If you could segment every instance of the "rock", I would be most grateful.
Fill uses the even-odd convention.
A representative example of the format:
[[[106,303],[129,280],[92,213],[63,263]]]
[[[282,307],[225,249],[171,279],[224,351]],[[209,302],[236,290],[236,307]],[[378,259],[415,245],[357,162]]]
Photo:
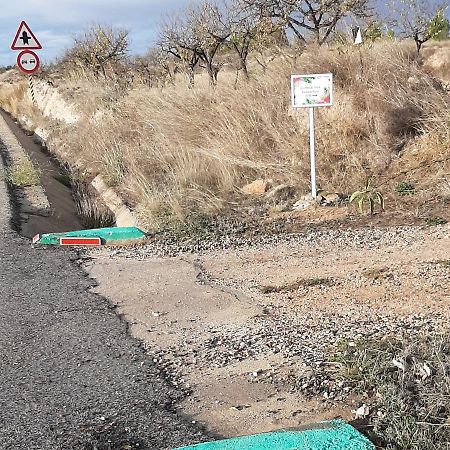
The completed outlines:
[[[241,189],[244,194],[249,195],[261,195],[267,192],[270,188],[271,184],[270,180],[258,179],[249,184],[246,185]]]
[[[310,193],[306,195],[302,196],[294,205],[292,209],[295,211],[301,211],[305,210],[309,208],[315,204],[315,201]]]
[[[423,365],[421,368],[421,377],[423,381],[432,376],[433,374],[433,370],[427,363],[423,363]]]
[[[275,187],[266,194],[266,198],[276,203],[285,202],[289,200],[292,200],[295,195],[296,190],[295,187],[284,184],[282,184]]]
[[[364,404],[355,411],[353,411],[355,415],[355,418],[358,419],[367,417],[370,413],[370,411],[369,407],[365,404]]]
[[[326,206],[337,206],[341,203],[342,199],[341,195],[340,195],[336,193],[325,193],[322,195],[322,199],[321,204],[325,205]]]

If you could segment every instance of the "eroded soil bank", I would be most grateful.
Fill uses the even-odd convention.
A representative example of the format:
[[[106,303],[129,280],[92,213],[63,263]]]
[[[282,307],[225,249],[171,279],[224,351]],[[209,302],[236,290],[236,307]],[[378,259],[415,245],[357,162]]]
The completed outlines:
[[[280,236],[270,243],[249,242],[248,246],[168,257],[156,256],[156,246],[131,249],[106,249],[90,252],[84,262],[89,274],[99,282],[94,291],[110,298],[130,323],[132,333],[142,341],[160,368],[171,376],[174,384],[185,389],[187,396],[180,408],[218,434],[230,436],[273,430],[336,417],[352,420],[355,410],[366,400],[349,394],[346,386],[326,377],[330,350],[341,340],[351,341],[367,337],[380,338],[392,334],[431,332],[445,327],[450,314],[450,227],[446,225],[437,227],[405,227],[401,228],[317,231],[300,235]]]

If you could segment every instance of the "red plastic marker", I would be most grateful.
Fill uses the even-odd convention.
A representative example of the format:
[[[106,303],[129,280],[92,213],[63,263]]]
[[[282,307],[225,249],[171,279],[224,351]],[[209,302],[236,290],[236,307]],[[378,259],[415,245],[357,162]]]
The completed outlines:
[[[68,237],[64,238],[60,238],[60,245],[63,246],[101,246],[102,244],[101,239],[97,237],[92,238],[84,237]]]

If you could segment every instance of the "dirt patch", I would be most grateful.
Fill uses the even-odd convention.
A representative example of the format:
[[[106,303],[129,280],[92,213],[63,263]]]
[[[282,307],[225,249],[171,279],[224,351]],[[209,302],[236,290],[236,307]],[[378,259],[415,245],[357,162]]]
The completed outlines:
[[[267,431],[338,417],[350,420],[364,399],[352,397],[343,385],[328,380],[321,375],[327,364],[327,352],[340,342],[371,336],[375,338],[389,334],[416,333],[445,327],[449,316],[450,272],[446,263],[450,249],[450,228],[444,226],[429,228],[347,231],[331,230],[327,233],[279,239],[278,244],[263,244],[252,247],[213,251],[173,258],[155,258],[147,248],[124,250],[102,250],[93,252],[86,264],[90,275],[100,283],[95,291],[112,299],[131,324],[132,333],[143,341],[154,361],[176,386],[184,388],[187,395],[180,408],[219,435],[230,436]],[[260,286],[274,286],[278,288],[262,293]]]
[[[243,357],[226,359],[226,355],[218,356],[228,343],[220,341],[224,335],[238,333],[264,313],[264,305],[247,296],[240,290],[212,286],[202,279],[200,270],[193,261],[189,262],[179,258],[155,258],[140,261],[99,256],[87,264],[90,275],[99,281],[99,285],[94,291],[114,300],[119,310],[130,321],[132,333],[143,341],[147,349],[154,357],[154,361],[170,375],[173,383],[191,392],[180,406],[184,412],[207,425],[213,431],[225,436],[233,436],[250,432],[261,432],[305,423],[317,418],[350,417],[341,409],[327,409],[320,400],[307,400],[297,393],[291,391],[291,386],[281,381],[304,371],[305,367],[300,358],[286,359],[281,353],[275,354],[270,351],[259,353],[246,352],[247,342],[253,340],[250,334],[239,345]],[[276,386],[267,379],[276,374],[278,381]]]

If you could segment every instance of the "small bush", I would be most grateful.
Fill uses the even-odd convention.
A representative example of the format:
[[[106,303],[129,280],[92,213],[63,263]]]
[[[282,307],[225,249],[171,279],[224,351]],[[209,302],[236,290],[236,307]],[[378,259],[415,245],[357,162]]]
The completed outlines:
[[[108,227],[114,227],[116,224],[114,215],[107,207],[97,200],[91,188],[86,184],[79,182],[73,182],[74,191],[73,194],[75,201],[78,214],[81,219],[84,228],[88,229]]]
[[[398,195],[402,196],[411,195],[415,193],[415,188],[413,184],[409,182],[399,182],[395,187],[395,191]]]
[[[431,218],[426,218],[425,221],[427,225],[432,226],[436,226],[443,225],[447,224],[447,220],[441,217],[435,217]]]
[[[361,394],[368,394],[371,400],[369,422],[370,430],[369,437],[383,448],[390,450],[442,450],[448,448],[450,441],[450,407],[448,399],[450,398],[450,335],[446,334],[415,337],[392,337],[379,340],[366,340],[362,342],[342,343],[334,358],[339,371],[339,376],[343,378]]]
[[[25,159],[21,162],[16,164],[6,170],[6,180],[10,183],[15,186],[23,187],[39,185],[40,183],[40,173],[29,159]]]

